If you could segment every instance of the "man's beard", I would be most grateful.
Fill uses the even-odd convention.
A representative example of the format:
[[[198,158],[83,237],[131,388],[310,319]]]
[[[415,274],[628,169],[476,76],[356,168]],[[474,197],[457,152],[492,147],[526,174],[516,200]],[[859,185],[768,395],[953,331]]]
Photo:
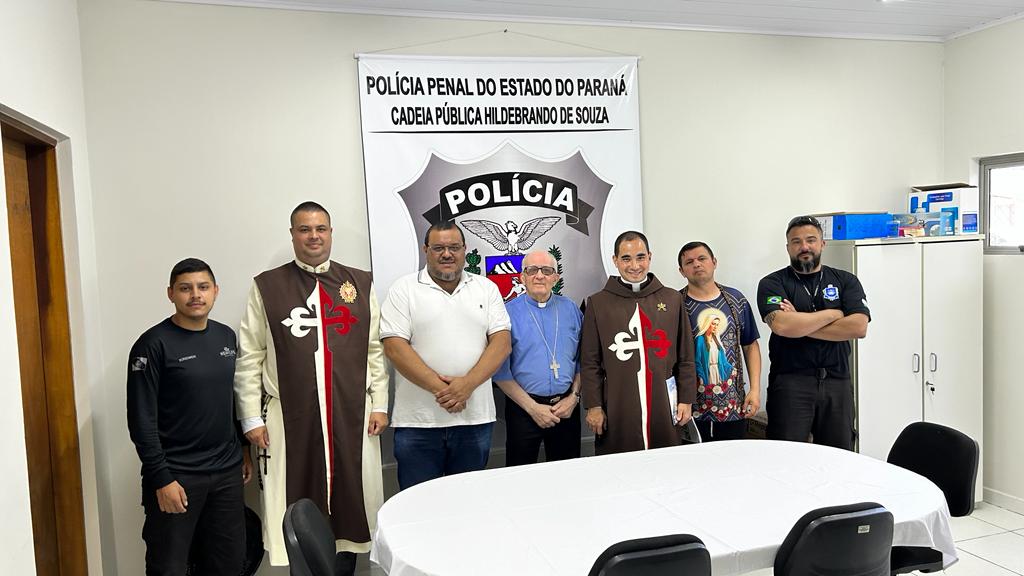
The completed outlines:
[[[461,277],[462,271],[458,269],[452,272],[443,272],[437,268],[429,267],[428,268],[429,275],[435,279],[444,282],[451,282],[457,280]]]
[[[457,271],[447,273],[441,272],[436,272],[436,277],[440,280],[447,282],[453,281],[457,279],[461,276],[461,272]]]
[[[791,266],[798,272],[806,274],[813,272],[820,264],[821,257],[820,253],[816,254],[811,253],[812,257],[810,260],[806,261],[799,259],[802,254],[798,254],[796,258],[791,258]]]

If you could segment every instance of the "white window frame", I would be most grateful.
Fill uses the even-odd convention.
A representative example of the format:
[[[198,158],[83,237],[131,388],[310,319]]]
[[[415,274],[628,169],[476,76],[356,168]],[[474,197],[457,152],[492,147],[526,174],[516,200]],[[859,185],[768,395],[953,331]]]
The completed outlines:
[[[991,241],[992,235],[990,229],[991,200],[990,191],[990,171],[994,168],[1002,168],[1014,166],[1024,167],[1024,152],[997,156],[979,158],[979,192],[981,196],[981,232],[985,235],[984,244],[984,253],[989,254],[1009,254],[1024,255],[1024,246],[992,246]]]

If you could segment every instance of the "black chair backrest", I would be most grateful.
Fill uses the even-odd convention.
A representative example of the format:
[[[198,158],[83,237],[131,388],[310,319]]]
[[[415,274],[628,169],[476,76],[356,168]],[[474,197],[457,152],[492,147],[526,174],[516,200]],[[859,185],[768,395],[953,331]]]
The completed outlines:
[[[333,576],[336,552],[334,535],[324,515],[312,500],[304,498],[290,505],[286,510],[283,521],[284,536],[291,576]]]
[[[774,569],[774,576],[889,576],[893,528],[893,515],[879,504],[871,502],[860,503],[822,508],[807,513],[797,521],[785,539],[776,555]]]
[[[689,576],[711,576],[710,556],[702,541],[697,537],[687,533],[630,540],[614,544],[605,550],[594,563],[588,576],[661,576],[666,575]]]
[[[945,494],[950,514],[955,517],[968,516],[974,511],[975,485],[979,461],[979,448],[977,442],[968,436],[952,428],[928,422],[915,422],[906,427],[896,440],[887,458],[888,462],[920,474],[935,483]]]

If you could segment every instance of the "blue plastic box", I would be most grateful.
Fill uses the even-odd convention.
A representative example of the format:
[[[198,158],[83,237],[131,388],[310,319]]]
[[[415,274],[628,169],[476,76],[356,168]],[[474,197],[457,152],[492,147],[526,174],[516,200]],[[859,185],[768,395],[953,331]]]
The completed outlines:
[[[840,212],[815,215],[822,225],[824,240],[846,240],[870,238],[879,238],[889,236],[893,217],[891,213],[853,213]]]

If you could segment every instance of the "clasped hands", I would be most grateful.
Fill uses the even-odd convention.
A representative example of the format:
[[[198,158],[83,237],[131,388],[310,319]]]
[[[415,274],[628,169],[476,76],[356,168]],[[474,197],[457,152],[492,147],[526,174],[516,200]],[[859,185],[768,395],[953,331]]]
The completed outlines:
[[[576,406],[577,402],[575,394],[571,391],[553,405],[542,404],[530,399],[531,404],[525,409],[537,426],[543,429],[554,427],[563,419],[569,418],[572,414]]]
[[[455,377],[438,375],[439,380],[446,385],[435,392],[435,400],[443,409],[452,414],[460,412],[465,409],[469,398],[472,392],[475,387],[466,380],[464,376]]]

